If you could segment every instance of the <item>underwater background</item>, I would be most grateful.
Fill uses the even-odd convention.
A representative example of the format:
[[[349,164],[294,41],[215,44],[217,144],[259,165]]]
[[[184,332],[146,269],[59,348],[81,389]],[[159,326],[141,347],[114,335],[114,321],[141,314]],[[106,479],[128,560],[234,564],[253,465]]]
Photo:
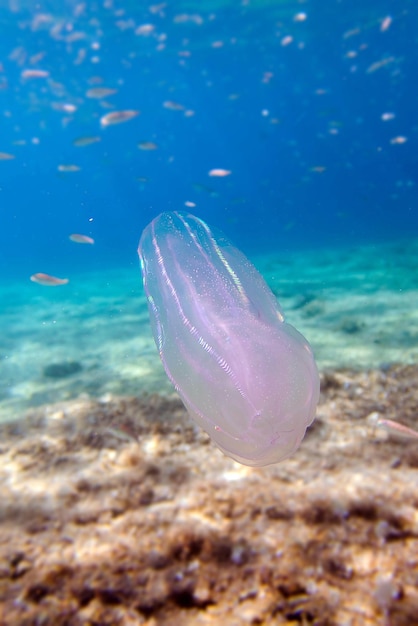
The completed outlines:
[[[257,264],[278,297],[290,321],[306,333],[321,364],[371,366],[389,362],[412,362],[416,356],[417,329],[415,277],[418,216],[416,206],[418,108],[416,30],[418,8],[412,0],[384,3],[324,0],[316,2],[243,1],[219,2],[27,2],[12,0],[0,4],[0,90],[2,122],[0,175],[1,327],[0,394],[3,419],[23,407],[87,393],[134,393],[166,386],[147,324],[136,249],[142,229],[162,211],[188,210],[221,230]],[[66,279],[69,283],[52,288],[29,281],[38,272]],[[64,363],[60,380],[45,376],[49,366]],[[95,245],[81,245],[68,238],[75,233],[92,238]]]
[[[416,497],[418,376],[418,149],[418,3],[414,0],[174,0],[152,3],[140,0],[0,0],[0,626],[133,626],[209,625],[418,626],[418,501]],[[255,264],[277,298],[287,320],[309,340],[320,372],[321,392],[316,418],[298,451],[280,464],[257,470],[239,465],[224,455],[189,418],[163,369],[152,335],[137,250],[141,233],[154,218],[164,211],[188,211],[224,234]]]

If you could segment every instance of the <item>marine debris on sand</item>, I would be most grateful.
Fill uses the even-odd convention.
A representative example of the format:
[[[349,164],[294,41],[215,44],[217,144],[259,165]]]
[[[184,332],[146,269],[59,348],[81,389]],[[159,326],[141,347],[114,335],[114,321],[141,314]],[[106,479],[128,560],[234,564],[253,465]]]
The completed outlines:
[[[408,365],[361,372],[346,370],[325,372],[322,376],[322,394],[317,417],[298,453],[283,463],[259,470],[242,466],[221,454],[202,431],[195,429],[177,396],[104,397],[99,400],[84,398],[32,409],[20,420],[0,425],[0,624],[7,625],[77,626],[90,624],[150,626],[224,624],[291,625],[412,626],[418,616],[418,499],[417,492],[418,450],[417,441],[401,438],[375,427],[377,415],[417,428],[418,366]]]

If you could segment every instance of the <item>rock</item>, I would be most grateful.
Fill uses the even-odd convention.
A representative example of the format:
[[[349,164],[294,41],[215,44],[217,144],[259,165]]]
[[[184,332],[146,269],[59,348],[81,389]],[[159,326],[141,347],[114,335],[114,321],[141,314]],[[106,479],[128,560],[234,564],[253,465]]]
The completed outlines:
[[[46,377],[58,379],[67,377],[79,372],[83,369],[81,364],[76,361],[66,361],[68,362],[53,363],[44,367],[43,371],[43,375]]]

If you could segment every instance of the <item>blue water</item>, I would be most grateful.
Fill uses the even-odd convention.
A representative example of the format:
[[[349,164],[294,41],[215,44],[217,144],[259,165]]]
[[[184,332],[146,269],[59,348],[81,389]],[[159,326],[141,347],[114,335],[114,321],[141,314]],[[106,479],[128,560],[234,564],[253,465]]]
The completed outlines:
[[[418,109],[416,30],[418,7],[414,0],[380,2],[321,0],[309,2],[169,2],[154,6],[144,2],[28,2],[12,0],[0,9],[0,72],[1,126],[0,151],[15,155],[15,159],[0,161],[0,225],[1,273],[24,281],[37,270],[59,275],[84,268],[93,270],[136,263],[136,246],[143,227],[161,211],[183,209],[186,201],[196,203],[193,212],[222,229],[248,253],[276,249],[282,250],[389,239],[418,232],[416,201]],[[141,110],[139,116],[125,123],[102,129],[98,120],[107,112],[128,109]],[[95,238],[94,254],[67,240],[75,231]],[[117,89],[117,93],[102,100],[86,98],[86,90],[99,86]],[[77,148],[71,143],[80,136],[100,136],[101,142]],[[44,78],[22,78],[22,71],[35,68],[50,73]],[[145,152],[136,147],[139,141],[155,141],[159,149]],[[223,168],[233,172],[225,178],[208,177],[211,168]],[[74,164],[82,168],[76,172],[58,172],[59,164]],[[167,99],[183,105],[184,110],[169,110],[162,105]],[[155,27],[148,36],[134,33],[144,23]],[[77,107],[73,114],[55,110],[66,103]],[[382,122],[381,114],[394,113],[394,119]],[[381,24],[390,15],[390,27],[382,31]],[[403,143],[390,143],[399,137],[408,139]],[[293,40],[283,46],[284,36]],[[380,62],[378,69],[367,69]]]
[[[416,279],[418,216],[416,208],[418,111],[416,27],[418,6],[414,0],[380,2],[321,0],[301,2],[257,1],[170,2],[152,5],[142,2],[30,2],[11,0],[0,5],[0,384],[0,421],[31,406],[89,394],[165,391],[168,385],[153,345],[140,278],[137,247],[142,229],[163,210],[189,210],[228,236],[260,269],[277,295],[288,318],[310,340],[320,367],[377,367],[386,362],[415,362],[418,331]],[[71,360],[82,365],[81,373],[54,381],[45,376],[47,366]],[[40,272],[68,279],[70,284],[54,289],[30,282],[31,275]],[[109,113],[130,110],[140,113],[124,123],[104,126],[100,119]],[[79,245],[68,238],[73,232],[93,237],[95,245]],[[92,98],[90,90],[101,88],[116,90],[108,96]],[[79,147],[73,141],[91,137],[95,142]],[[225,177],[209,176],[212,169],[225,169]],[[142,142],[155,144],[153,151],[138,148]]]
[[[0,624],[151,624],[238,623],[417,624],[417,549],[416,442],[392,442],[375,425],[393,418],[415,430],[418,350],[418,149],[418,0],[78,0],[0,0]],[[308,339],[324,382],[315,428],[293,459],[264,473],[238,470],[185,421],[176,403],[123,397],[173,393],[153,339],[136,251],[142,231],[160,212],[188,210],[225,233],[255,264],[279,300],[287,319]],[[194,326],[189,335],[190,350],[202,344],[220,373],[206,369],[197,350],[188,361],[208,377],[197,382],[208,407],[221,407],[216,416],[199,415],[224,445],[226,424],[234,424],[231,439],[242,444],[239,406],[252,405],[246,445],[277,442],[279,432],[293,439],[292,405],[302,399],[305,369],[268,371],[272,360],[252,348],[252,334],[262,323],[249,326],[241,346],[234,335],[218,355]],[[129,121],[103,128],[103,115],[126,110],[141,111]],[[29,277],[41,272],[70,280],[55,289],[35,283]],[[216,319],[213,280],[196,290],[210,303],[209,318]],[[246,362],[230,368],[229,355],[234,345],[247,361],[255,354],[258,372]],[[258,410],[277,401],[281,428]],[[251,315],[222,320],[233,335]],[[74,232],[94,238],[94,245],[81,245],[68,239]],[[90,89],[115,89],[108,97],[89,98]],[[216,167],[231,173],[220,178],[208,175]],[[93,137],[91,145],[77,146],[73,141]],[[138,149],[141,142],[153,142],[155,150]],[[410,364],[410,368],[390,369],[393,363]],[[210,396],[223,389],[221,401]],[[224,386],[221,367],[231,384]]]

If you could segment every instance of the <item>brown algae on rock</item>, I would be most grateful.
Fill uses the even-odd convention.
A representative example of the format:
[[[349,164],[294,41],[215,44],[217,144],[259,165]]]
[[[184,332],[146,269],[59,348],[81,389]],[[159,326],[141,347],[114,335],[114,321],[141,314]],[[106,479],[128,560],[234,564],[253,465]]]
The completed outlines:
[[[298,453],[282,464],[262,469],[243,467],[220,453],[204,433],[194,427],[177,396],[106,397],[99,401],[82,399],[31,410],[21,421],[1,426],[0,611],[2,625],[43,624],[50,626],[89,624],[144,624],[148,626],[176,624],[306,624],[367,626],[390,623],[399,626],[411,626],[418,615],[418,501],[416,493],[418,449],[415,441],[397,438],[373,426],[368,418],[375,411],[414,427],[418,395],[418,366],[398,366],[370,372],[330,371],[323,377],[323,391],[317,417]],[[137,441],[114,436],[119,427],[133,433]]]

